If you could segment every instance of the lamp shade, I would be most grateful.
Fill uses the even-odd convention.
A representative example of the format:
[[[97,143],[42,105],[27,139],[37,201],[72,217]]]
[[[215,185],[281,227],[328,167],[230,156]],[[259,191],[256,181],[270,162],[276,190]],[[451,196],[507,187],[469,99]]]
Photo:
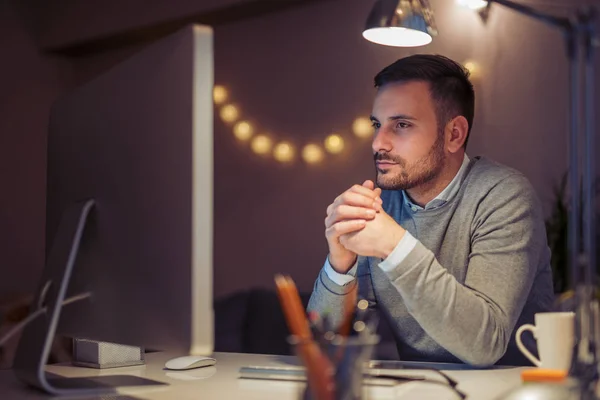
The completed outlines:
[[[433,36],[437,35],[433,14],[427,0],[377,0],[372,9],[367,19],[366,27],[363,33],[363,37],[368,40],[375,43],[384,45],[402,47],[413,47],[425,45],[431,42]]]

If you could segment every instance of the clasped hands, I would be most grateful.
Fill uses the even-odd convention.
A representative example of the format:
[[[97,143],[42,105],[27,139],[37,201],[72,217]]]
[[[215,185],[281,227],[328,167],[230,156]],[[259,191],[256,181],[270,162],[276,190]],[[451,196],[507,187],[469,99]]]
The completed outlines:
[[[373,181],[367,180],[362,185],[354,185],[339,196],[328,206],[325,221],[326,228],[325,233],[329,248],[329,262],[333,269],[340,273],[346,273],[354,265],[357,255],[378,257],[384,260],[404,236],[405,230],[396,221],[382,209],[381,188],[375,188]]]

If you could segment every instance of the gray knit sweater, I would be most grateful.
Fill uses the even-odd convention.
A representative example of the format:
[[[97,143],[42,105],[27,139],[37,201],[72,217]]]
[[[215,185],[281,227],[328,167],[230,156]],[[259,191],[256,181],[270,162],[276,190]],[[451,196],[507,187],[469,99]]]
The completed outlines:
[[[457,194],[440,208],[414,212],[404,203],[401,191],[383,191],[382,196],[384,210],[419,241],[417,245],[402,262],[389,272],[384,272],[378,265],[382,259],[359,256],[356,268],[350,272],[358,278],[343,287],[337,284],[322,270],[315,284],[308,308],[322,313],[327,310],[335,322],[339,322],[345,296],[356,283],[359,287],[359,296],[368,300],[371,306],[377,309],[383,323],[387,322],[394,333],[401,359],[446,362],[464,362],[481,367],[494,364],[530,365],[516,347],[514,333],[521,324],[533,322],[535,313],[550,310],[553,299],[550,253],[547,243],[541,205],[529,182],[521,173],[484,158],[476,157],[471,160]],[[535,352],[535,343],[527,334],[522,337],[527,347]]]

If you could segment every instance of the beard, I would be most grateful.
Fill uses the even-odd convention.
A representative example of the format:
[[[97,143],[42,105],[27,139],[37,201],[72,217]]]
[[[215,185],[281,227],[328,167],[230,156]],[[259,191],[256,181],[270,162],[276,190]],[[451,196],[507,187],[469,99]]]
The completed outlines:
[[[430,182],[438,176],[444,167],[446,156],[444,152],[444,135],[438,135],[438,137],[426,155],[415,161],[410,164],[400,157],[385,153],[378,152],[374,154],[375,161],[380,160],[388,160],[398,164],[387,171],[376,167],[377,177],[377,186],[384,190],[407,190]],[[400,167],[402,171],[395,173],[393,170]]]

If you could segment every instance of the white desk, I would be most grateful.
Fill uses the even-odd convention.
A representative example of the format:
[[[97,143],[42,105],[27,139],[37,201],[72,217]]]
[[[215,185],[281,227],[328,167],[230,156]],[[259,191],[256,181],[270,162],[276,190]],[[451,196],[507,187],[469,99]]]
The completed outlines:
[[[229,353],[216,353],[217,366],[179,372],[174,372],[163,370],[164,363],[174,356],[164,353],[151,353],[146,355],[146,365],[142,366],[100,370],[56,364],[47,367],[47,371],[64,377],[82,377],[91,376],[102,377],[114,375],[130,375],[159,381],[169,384],[162,387],[155,387],[125,392],[126,396],[109,398],[117,400],[162,400],[166,399],[185,400],[206,400],[251,399],[270,400],[297,399],[304,384],[295,382],[238,379],[239,367],[251,365],[278,366],[295,363],[295,357]],[[496,370],[463,370],[444,371],[459,382],[459,388],[468,395],[468,400],[496,399],[501,393],[521,384],[520,373],[523,368],[511,368]],[[368,398],[385,399],[457,399],[456,395],[444,386],[415,382],[401,383],[393,387],[368,387]],[[41,393],[23,386],[10,370],[0,371],[0,399],[27,400],[50,398]],[[441,379],[433,372],[415,371],[415,373],[436,379]]]

